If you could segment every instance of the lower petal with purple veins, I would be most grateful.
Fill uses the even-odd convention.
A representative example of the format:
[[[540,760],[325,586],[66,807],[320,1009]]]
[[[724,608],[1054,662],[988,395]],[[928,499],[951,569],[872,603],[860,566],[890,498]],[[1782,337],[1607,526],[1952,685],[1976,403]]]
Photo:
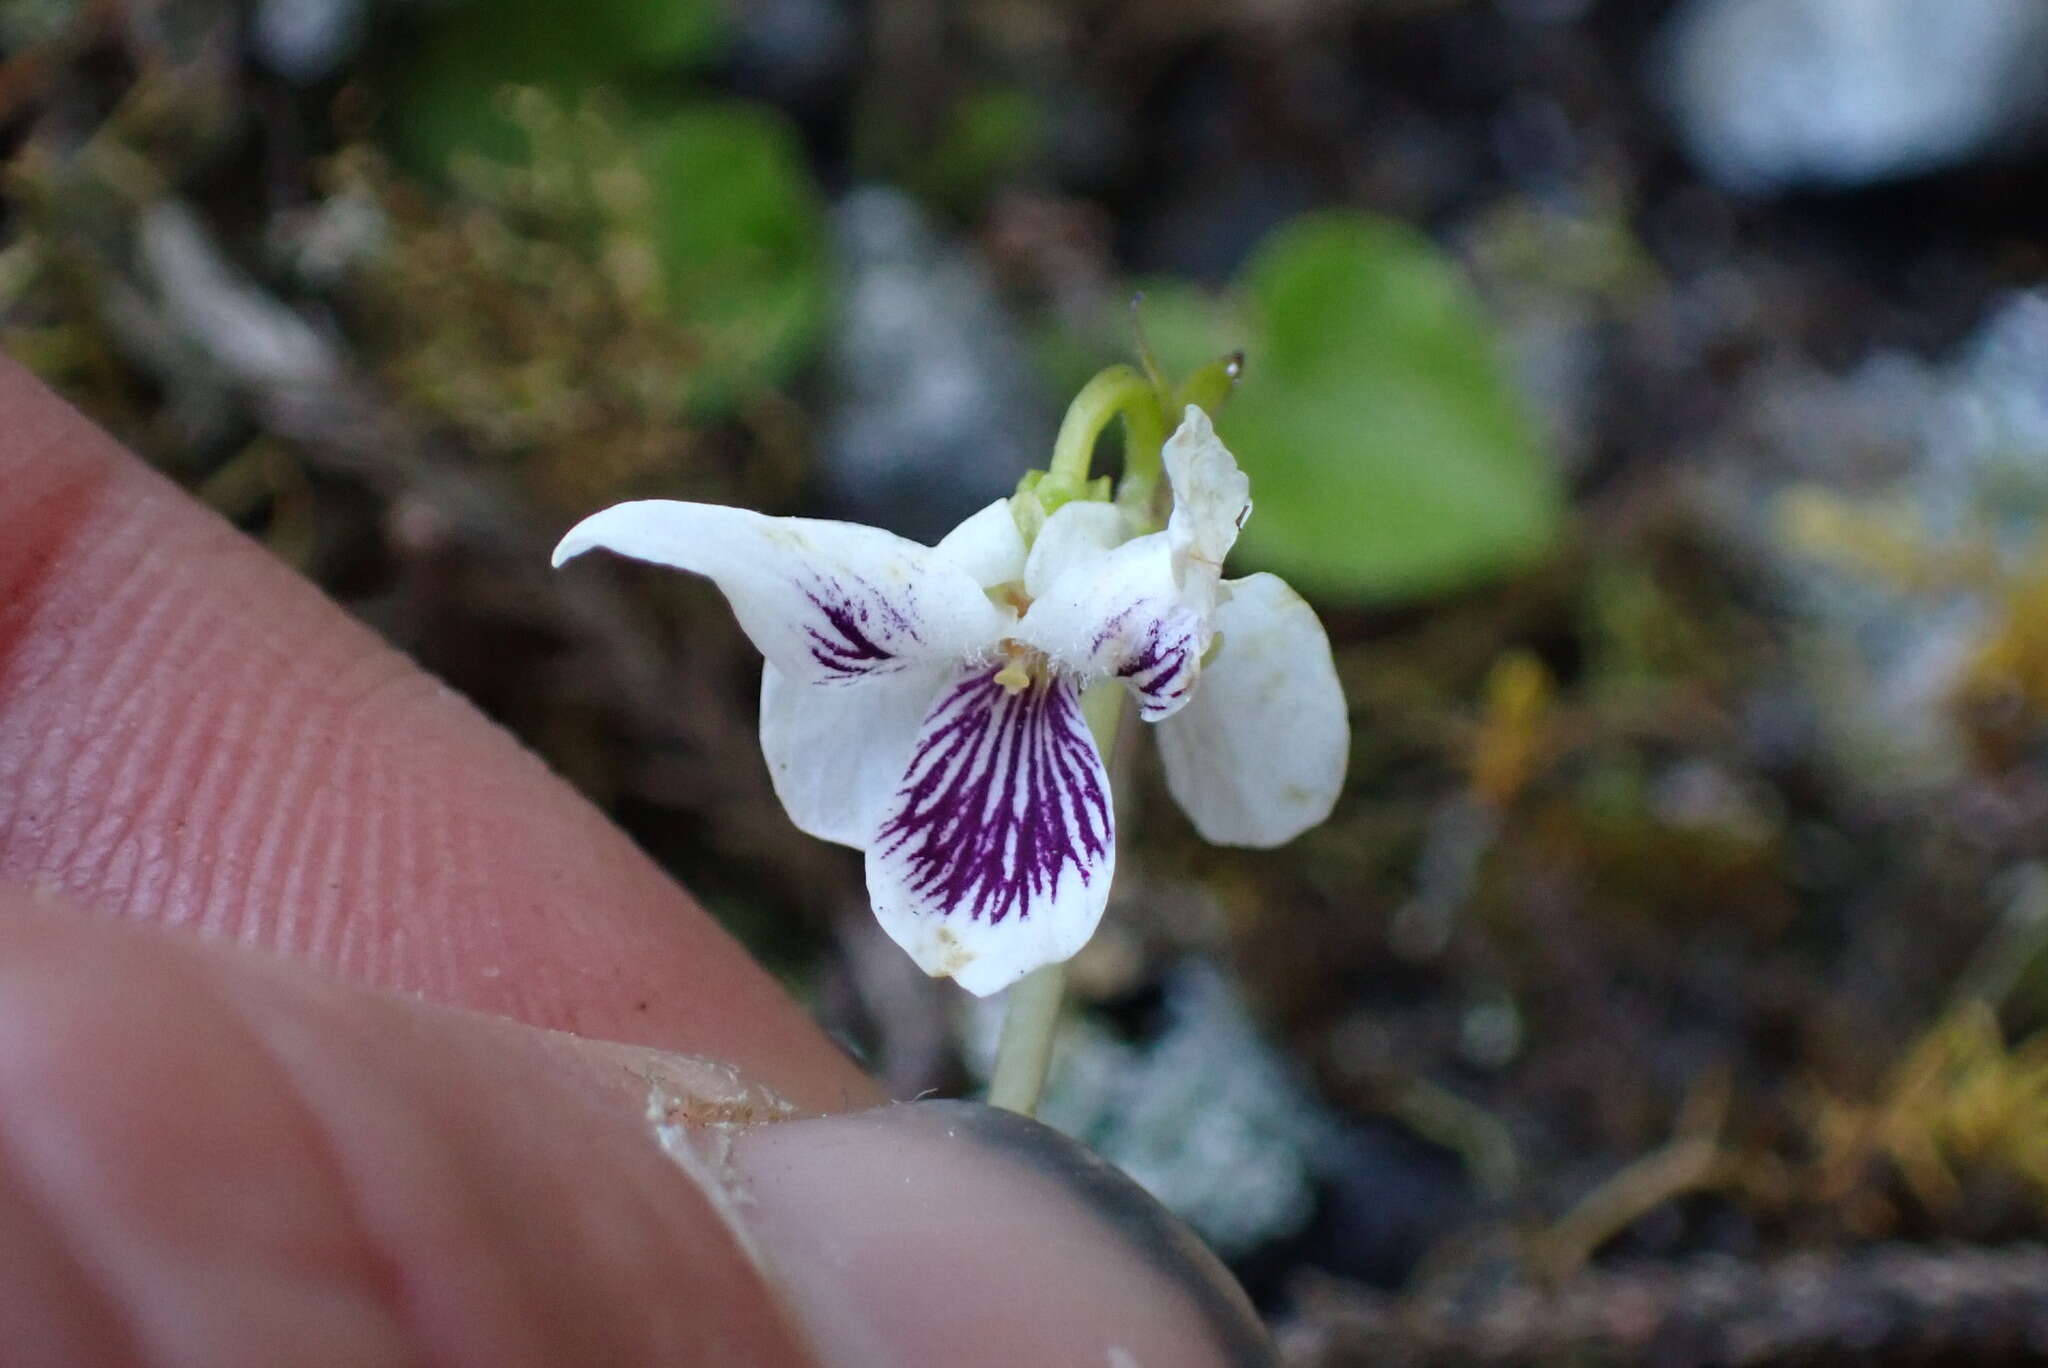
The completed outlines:
[[[929,974],[950,976],[979,996],[998,991],[1034,968],[1070,957],[1091,935],[1105,905],[1114,863],[1114,832],[1106,770],[1083,719],[1072,682],[1054,675],[1012,692],[989,666],[964,672],[942,691],[925,717],[902,780],[866,853],[871,900],[885,929]]]

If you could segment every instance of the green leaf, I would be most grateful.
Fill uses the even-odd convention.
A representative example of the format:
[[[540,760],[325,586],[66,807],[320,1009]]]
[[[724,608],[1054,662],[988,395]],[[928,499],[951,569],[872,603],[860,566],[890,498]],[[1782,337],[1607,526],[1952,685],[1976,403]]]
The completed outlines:
[[[910,160],[904,170],[922,198],[967,214],[985,199],[994,185],[1028,165],[1041,151],[1045,138],[1038,106],[1026,92],[1003,86],[976,91],[955,104],[936,143]]]
[[[456,151],[473,151],[505,162],[520,159],[525,141],[496,104],[497,93],[507,85],[540,85],[566,104],[595,86],[613,87],[630,96],[633,84],[701,65],[719,54],[728,33],[723,5],[706,0],[469,0],[425,28],[395,76],[390,128],[396,149],[419,171],[439,176]]]
[[[1248,353],[1246,375],[1218,423],[1252,480],[1254,512],[1240,543],[1242,562],[1266,567],[1328,599],[1363,601],[1444,592],[1540,558],[1556,536],[1563,501],[1556,474],[1523,403],[1502,372],[1477,303],[1452,263],[1420,234],[1392,222],[1354,214],[1321,214],[1294,221],[1264,242],[1243,273],[1236,317],[1197,292],[1148,290],[1147,331],[1171,372],[1240,346]]]
[[[1234,299],[1182,281],[1166,279],[1144,281],[1134,306],[1136,324],[1166,375],[1175,383],[1200,367],[1246,345],[1253,325]]]
[[[761,106],[720,102],[693,107],[649,125],[642,147],[655,197],[657,247],[669,286],[672,312],[704,337],[694,402],[706,410],[721,410],[744,392],[783,380],[807,355],[823,322],[828,289],[827,244],[821,207],[795,136],[781,120]]]

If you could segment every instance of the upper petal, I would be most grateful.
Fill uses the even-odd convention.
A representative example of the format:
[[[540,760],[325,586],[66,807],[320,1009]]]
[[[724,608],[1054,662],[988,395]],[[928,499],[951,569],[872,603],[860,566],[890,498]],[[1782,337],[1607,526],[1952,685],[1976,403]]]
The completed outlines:
[[[860,849],[867,847],[900,780],[919,727],[934,695],[953,671],[945,667],[927,667],[836,688],[823,688],[793,680],[771,663],[764,663],[760,705],[760,741],[776,793],[796,827],[815,837]]]
[[[1014,631],[1015,638],[1045,653],[1061,671],[1084,683],[1111,676],[1124,679],[1138,699],[1142,719],[1155,722],[1170,716],[1188,701],[1210,634],[1207,616],[1210,594],[1191,598],[1177,581],[1167,534],[1158,533],[1123,543],[1098,558],[1073,565],[1034,600]]]
[[[810,683],[841,683],[899,673],[918,665],[973,656],[991,648],[1005,632],[1011,616],[991,602],[971,573],[926,547],[877,528],[841,522],[769,517],[751,511],[717,505],[651,500],[620,504],[587,518],[570,531],[553,553],[556,566],[594,547],[708,576],[723,590],[748,636],[768,660],[794,680]]]
[[[1042,680],[1013,694],[995,681],[995,670],[962,672],[933,702],[867,853],[867,880],[873,906],[885,930],[929,975],[950,976],[978,996],[998,991],[1039,966],[1067,959],[1087,942],[1105,906],[1116,854],[1107,773],[1080,712],[1077,693],[1069,680]]]
[[[1205,839],[1220,844],[1268,847],[1284,843],[1327,817],[1342,789],[1349,752],[1349,718],[1326,635],[1312,608],[1281,580],[1267,573],[1225,583],[1214,621],[1222,642],[1187,706],[1156,729],[1169,789]]]
[[[1162,458],[1174,499],[1166,532],[1172,544],[1178,575],[1205,576],[1213,583],[1251,510],[1248,479],[1218,437],[1208,416],[1198,406],[1188,405],[1181,424],[1163,447]]]
[[[1023,579],[1027,547],[1007,499],[998,499],[965,520],[933,548],[937,556],[959,566],[985,588]]]
[[[1061,506],[1047,519],[1031,546],[1023,577],[1027,592],[1035,597],[1043,593],[1070,571],[1086,573],[1126,538],[1122,515],[1111,503],[1092,501],[1074,501]]]

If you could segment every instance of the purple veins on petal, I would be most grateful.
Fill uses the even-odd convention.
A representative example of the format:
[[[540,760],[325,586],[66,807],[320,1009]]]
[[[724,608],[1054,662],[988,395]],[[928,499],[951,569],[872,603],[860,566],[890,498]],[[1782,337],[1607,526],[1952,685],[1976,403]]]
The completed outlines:
[[[928,715],[892,810],[876,840],[883,855],[901,862],[906,886],[929,912],[1001,924],[1008,916],[1028,917],[1032,903],[1057,896],[1064,879],[1090,883],[1109,852],[1113,829],[1104,773],[1070,681],[1052,676],[1011,694],[987,671],[968,675],[943,694]]]
[[[865,581],[854,577],[852,590],[838,580],[804,589],[805,595],[824,621],[804,624],[812,660],[836,680],[851,680],[894,671],[902,667],[897,653],[873,639],[877,635],[906,638],[919,645],[923,640],[912,617]]]
[[[1117,668],[1116,675],[1130,684],[1139,696],[1141,716],[1150,721],[1170,715],[1188,695],[1192,685],[1190,666],[1194,655],[1193,635],[1185,630],[1170,629],[1164,621],[1150,624],[1143,640]]]

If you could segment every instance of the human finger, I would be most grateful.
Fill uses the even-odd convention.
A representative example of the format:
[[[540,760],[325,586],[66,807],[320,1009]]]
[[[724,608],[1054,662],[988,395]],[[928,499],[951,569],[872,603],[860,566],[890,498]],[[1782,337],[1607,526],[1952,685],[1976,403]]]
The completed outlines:
[[[14,363],[0,362],[0,877],[62,891],[83,907],[273,950],[360,982],[580,1033],[714,1055],[746,1064],[810,1106],[870,1103],[878,1094],[714,921],[597,812],[503,732],[223,521],[144,466]]]
[[[772,1092],[710,1062],[577,1038],[329,982],[268,958],[27,907],[0,894],[0,1331],[11,1364],[202,1365],[567,1364],[1094,1365],[1263,1363],[1270,1354],[1242,1297],[1199,1243],[1131,1184],[1058,1134],[1009,1114],[955,1102],[760,1125],[783,1111]]]

